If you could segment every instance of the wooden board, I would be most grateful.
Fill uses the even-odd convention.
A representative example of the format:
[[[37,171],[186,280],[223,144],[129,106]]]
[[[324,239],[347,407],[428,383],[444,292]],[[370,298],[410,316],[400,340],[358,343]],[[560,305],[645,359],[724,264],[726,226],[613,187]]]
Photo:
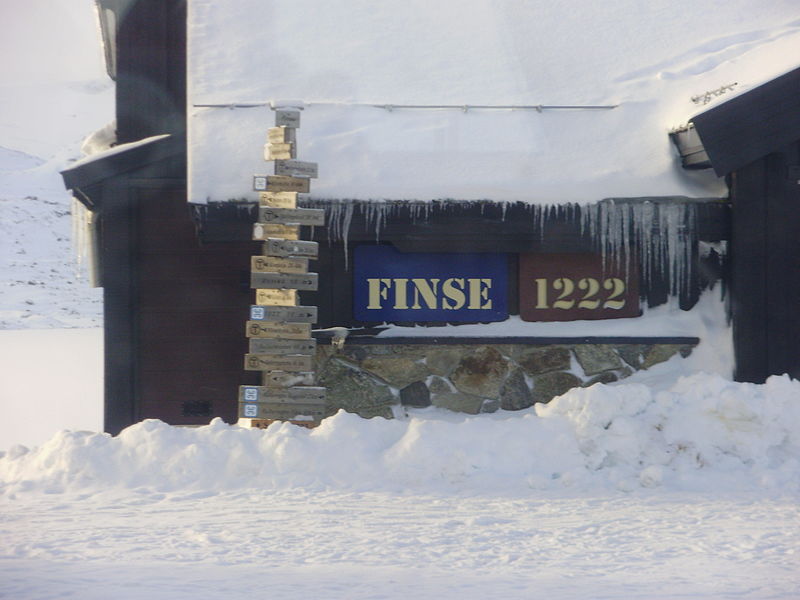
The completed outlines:
[[[316,322],[317,316],[317,306],[279,307],[266,307],[257,305],[250,308],[250,320],[258,321],[312,323]]]
[[[297,110],[279,109],[275,111],[275,125],[279,127],[298,128],[300,127],[300,112]]]
[[[295,177],[318,178],[318,164],[313,162],[308,162],[296,160],[279,160],[275,161],[275,174]]]
[[[291,289],[282,290],[276,289],[256,289],[256,304],[260,306],[296,306],[298,303],[297,290]]]
[[[267,240],[271,238],[282,238],[288,240],[299,240],[299,227],[294,225],[255,223],[253,229],[253,240]]]
[[[317,405],[302,404],[292,405],[281,405],[246,403],[240,403],[239,410],[239,418],[246,418],[284,420],[303,420],[308,417],[318,421],[325,417],[325,408]]]
[[[277,192],[284,191],[289,191],[303,193],[308,193],[310,190],[310,180],[306,178],[291,177],[278,175],[255,175],[253,178],[253,190],[261,192],[264,191],[273,191]]]
[[[325,212],[323,209],[285,208],[259,207],[259,222],[268,223],[291,224],[309,226],[322,226],[325,222]]]
[[[267,354],[253,354],[247,353],[244,358],[245,370],[256,371],[274,370],[279,369],[288,372],[302,372],[307,371],[313,368],[313,357],[309,355]]]
[[[282,144],[295,142],[295,135],[296,129],[294,128],[283,126],[268,128],[267,135],[267,141],[271,144]]]
[[[295,420],[291,419],[287,420],[267,419],[258,419],[242,418],[240,417],[237,422],[237,426],[264,429],[268,428],[271,424],[275,423],[279,424],[288,423],[293,425],[310,429],[316,428],[320,425],[321,421],[317,420]]]
[[[311,339],[311,325],[307,323],[275,323],[264,321],[247,321],[246,326],[247,338],[270,338],[299,339]]]
[[[309,259],[305,258],[273,257],[271,256],[253,256],[251,259],[251,271],[256,272],[270,272],[288,274],[303,274],[308,272],[308,263]]]
[[[275,208],[296,208],[297,198],[297,192],[260,192],[259,197],[260,206],[272,207]]]
[[[260,338],[251,338],[249,341],[249,352],[255,354],[275,354],[279,353],[296,354],[313,354],[316,349],[316,339],[299,340]]]
[[[269,272],[253,272],[251,275],[251,288],[293,289],[311,291],[316,291],[318,288],[318,273],[292,274]]]
[[[294,144],[290,143],[285,143],[283,144],[266,144],[264,147],[264,160],[269,161],[291,159],[296,156]]]
[[[260,386],[240,386],[239,391],[239,401],[257,403],[261,402],[276,403],[293,403],[324,404],[326,399],[326,388],[322,387],[299,387],[279,388]]]
[[[293,240],[289,240],[274,238],[270,238],[266,240],[264,253],[267,255],[285,257],[290,256],[307,257],[312,258],[318,256],[319,248],[318,242]]]
[[[262,373],[262,386],[268,388],[289,388],[297,386],[313,386],[315,382],[315,372],[290,373],[277,370]]]

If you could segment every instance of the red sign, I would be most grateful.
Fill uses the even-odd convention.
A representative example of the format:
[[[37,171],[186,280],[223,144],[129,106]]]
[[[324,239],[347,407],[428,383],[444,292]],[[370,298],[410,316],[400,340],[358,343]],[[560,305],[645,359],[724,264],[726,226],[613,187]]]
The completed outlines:
[[[521,254],[519,258],[519,274],[520,316],[524,321],[559,321],[590,320],[640,316],[638,280],[638,267],[633,260],[627,269],[623,259],[621,266],[610,264],[604,266],[602,256],[590,254]]]

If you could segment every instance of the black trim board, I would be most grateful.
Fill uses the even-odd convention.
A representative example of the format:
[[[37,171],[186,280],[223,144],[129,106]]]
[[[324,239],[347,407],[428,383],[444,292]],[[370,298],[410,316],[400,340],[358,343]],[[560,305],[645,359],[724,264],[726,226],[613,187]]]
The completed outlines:
[[[800,139],[800,67],[695,116],[691,120],[701,139],[715,172],[719,176],[725,175]]]
[[[381,337],[357,335],[351,335],[346,338],[346,345],[490,345],[509,344],[532,345],[563,345],[576,344],[585,345],[608,344],[637,344],[646,345],[659,344],[682,345],[697,345],[701,339],[695,337],[640,337],[618,336],[592,336],[524,337],[467,337],[445,336],[393,336]],[[334,334],[328,332],[314,332],[314,336],[320,344],[330,344]]]

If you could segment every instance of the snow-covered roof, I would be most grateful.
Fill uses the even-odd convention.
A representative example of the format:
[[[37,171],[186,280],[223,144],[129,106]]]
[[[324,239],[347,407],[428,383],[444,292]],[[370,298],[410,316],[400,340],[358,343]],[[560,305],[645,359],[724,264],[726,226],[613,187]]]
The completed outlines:
[[[297,159],[319,163],[320,178],[312,182],[312,195],[320,198],[514,200],[537,203],[594,201],[606,197],[677,195],[700,197],[725,195],[724,184],[709,171],[691,173],[681,170],[667,132],[732,93],[740,93],[795,67],[800,53],[800,21],[792,1],[639,0],[498,2],[490,0],[388,1],[240,0],[229,2],[189,0],[189,131],[190,201],[256,198],[251,189],[252,174],[273,172],[263,158],[266,129],[274,124],[270,103],[299,105],[303,108]]]

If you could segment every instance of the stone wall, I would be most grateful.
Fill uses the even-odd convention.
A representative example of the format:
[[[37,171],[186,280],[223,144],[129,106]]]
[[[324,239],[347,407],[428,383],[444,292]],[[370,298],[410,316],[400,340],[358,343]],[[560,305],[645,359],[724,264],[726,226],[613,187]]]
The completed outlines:
[[[471,414],[526,408],[538,402],[544,403],[574,387],[585,387],[599,382],[610,383],[669,359],[676,354],[688,356],[696,343],[633,343],[597,344],[575,343],[538,345],[511,343],[452,344],[428,343],[392,343],[389,337],[384,344],[349,342],[341,349],[321,344],[317,347],[316,368],[319,384],[327,387],[327,410],[330,415],[341,409],[369,418],[376,416],[391,418],[394,413],[393,407],[426,407],[431,405]]]

